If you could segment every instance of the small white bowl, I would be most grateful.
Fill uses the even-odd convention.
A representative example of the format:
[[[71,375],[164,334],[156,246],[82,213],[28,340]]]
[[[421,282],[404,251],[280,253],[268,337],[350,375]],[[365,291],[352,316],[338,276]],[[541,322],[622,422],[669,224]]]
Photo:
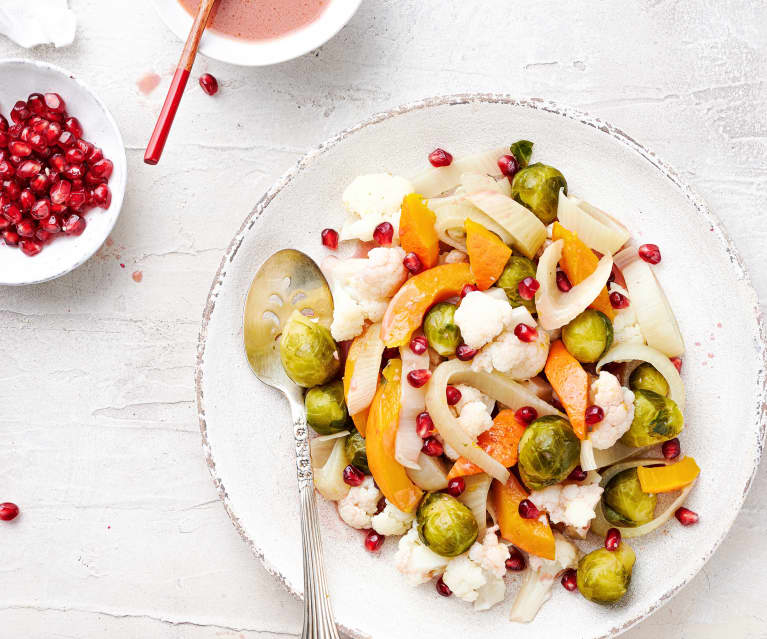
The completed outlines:
[[[127,163],[123,141],[117,125],[107,108],[91,90],[64,69],[46,63],[17,59],[1,59],[0,64],[0,109],[10,122],[9,112],[17,100],[25,100],[30,93],[56,92],[64,98],[69,114],[78,118],[84,128],[84,137],[102,149],[105,157],[113,161],[114,169],[108,185],[112,194],[111,207],[106,210],[94,207],[85,216],[87,225],[81,236],[67,236],[60,234],[38,254],[32,257],[26,255],[17,247],[8,247],[0,239],[0,285],[24,285],[47,281],[65,274],[82,264],[98,250],[111,232],[122,207],[126,187]]]
[[[336,35],[354,15],[362,0],[332,0],[317,20],[300,29],[270,40],[252,41],[230,37],[207,30],[201,40],[199,50],[204,55],[232,64],[244,66],[261,66],[279,63],[301,56],[322,45]],[[161,18],[172,32],[184,42],[187,38],[193,19],[177,0],[154,0],[155,7]]]

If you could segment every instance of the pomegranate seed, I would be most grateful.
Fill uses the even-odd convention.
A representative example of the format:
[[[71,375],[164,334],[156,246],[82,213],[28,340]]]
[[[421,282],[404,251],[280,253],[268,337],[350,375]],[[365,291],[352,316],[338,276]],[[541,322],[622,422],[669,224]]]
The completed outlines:
[[[99,161],[103,158],[103,153],[101,149],[94,146],[91,151],[87,155],[86,159],[89,164],[94,164]]]
[[[675,512],[675,516],[680,523],[684,526],[690,526],[698,523],[699,519],[699,515],[693,511],[690,510],[684,507],[679,507]]]
[[[467,284],[462,287],[460,294],[460,297],[463,298],[469,293],[473,291],[477,291],[478,287],[474,284]]]
[[[563,292],[568,292],[572,289],[572,285],[567,276],[563,271],[557,271],[556,276],[556,281],[558,289]]]
[[[429,154],[428,159],[432,166],[437,167],[443,167],[451,165],[453,160],[453,156],[448,152],[441,148],[437,148]]]
[[[23,129],[23,125],[19,123],[16,123],[9,128],[8,131],[10,138],[15,140],[20,138]]]
[[[599,406],[595,405],[591,405],[586,409],[585,414],[585,420],[586,424],[591,425],[596,424],[600,422],[604,419],[604,410]]]
[[[388,222],[382,222],[381,224],[377,225],[372,236],[378,245],[389,245],[392,243],[393,235],[393,226]]]
[[[29,160],[24,162],[18,167],[17,174],[19,178],[27,180],[32,178],[41,172],[42,168],[42,164],[35,160]]]
[[[10,141],[10,136],[5,132],[0,132],[0,148],[5,149],[9,145]]]
[[[65,158],[66,162],[70,164],[77,165],[81,165],[85,160],[85,153],[78,148],[71,148],[66,151]]]
[[[665,459],[670,460],[677,458],[681,452],[681,447],[680,442],[678,438],[673,438],[673,439],[663,442],[661,449]]]
[[[604,544],[605,548],[609,551],[613,551],[617,550],[621,543],[621,535],[620,531],[616,528],[610,528],[607,532],[605,538]]]
[[[91,166],[91,172],[97,177],[105,179],[108,179],[111,175],[113,171],[113,163],[107,159],[103,159],[98,161]]]
[[[536,327],[532,327],[523,323],[521,323],[516,325],[514,332],[515,336],[520,340],[528,343],[532,342],[536,340],[538,335]]]
[[[674,365],[676,367],[677,371],[681,373],[682,365],[682,359],[678,357],[674,357],[670,358],[670,360]]]
[[[409,347],[414,354],[419,355],[425,353],[428,347],[428,342],[425,336],[415,336],[410,340]]]
[[[67,149],[74,146],[76,142],[76,138],[71,132],[67,131],[63,131],[59,136],[57,142],[58,146],[63,149]]]
[[[661,253],[659,247],[655,244],[644,244],[639,247],[638,252],[639,257],[646,262],[652,264],[658,264],[661,260]]]
[[[561,583],[564,588],[570,592],[574,592],[577,588],[577,571],[573,569],[569,569],[564,572],[561,578]]]
[[[530,300],[534,299],[536,291],[540,288],[540,283],[534,278],[529,276],[518,282],[518,292],[521,298],[525,300]]]
[[[423,439],[427,439],[434,434],[434,425],[429,413],[424,411],[419,414],[416,418],[416,430],[418,435]]]
[[[445,490],[448,494],[454,497],[458,497],[464,492],[465,488],[465,480],[461,477],[457,477],[450,480],[446,489]]]
[[[24,161],[21,157],[14,155],[9,155],[8,159],[11,163],[13,165],[17,168],[17,174],[18,172],[18,168],[20,164]]]
[[[33,237],[36,229],[36,224],[31,218],[25,218],[16,224],[16,232],[22,237]]]
[[[0,503],[0,520],[6,521],[10,521],[16,518],[19,513],[19,509],[17,505],[11,502]]]
[[[457,347],[456,351],[456,355],[459,360],[464,361],[468,361],[474,358],[478,351],[477,349],[473,349],[464,343],[462,343]]]
[[[6,229],[2,234],[3,239],[6,245],[11,246],[15,246],[19,244],[20,238],[16,232],[9,229]]]
[[[19,196],[19,203],[23,211],[30,211],[36,202],[36,199],[30,188],[22,190]]]
[[[8,219],[3,216],[0,216],[0,231],[4,231],[5,230],[9,227],[11,223]]]
[[[343,481],[350,486],[356,487],[362,484],[365,478],[364,473],[359,469],[353,465],[350,464],[345,467],[343,473]]]
[[[410,385],[416,388],[419,388],[425,385],[429,380],[431,376],[430,370],[426,369],[416,369],[411,371],[407,375],[407,379]]]
[[[67,202],[68,207],[76,211],[81,210],[85,205],[87,201],[87,196],[85,190],[73,190],[70,194],[69,198]]]
[[[76,117],[68,117],[64,122],[66,130],[73,134],[77,138],[82,137],[83,131],[82,127],[79,121]]]
[[[5,160],[0,161],[0,179],[7,179],[11,178],[15,175],[16,171],[15,169],[9,161]]]
[[[47,191],[50,184],[49,178],[44,174],[38,174],[28,183],[32,191],[39,194],[43,193]]]
[[[211,96],[217,93],[219,88],[218,83],[215,77],[209,73],[205,73],[199,77],[199,83],[201,87],[205,93]]]
[[[41,115],[46,111],[46,107],[43,94],[38,93],[33,93],[28,96],[27,101],[27,106],[31,112],[37,115]]]
[[[86,227],[86,223],[85,219],[76,214],[72,214],[66,219],[62,225],[62,229],[66,235],[80,236]]]
[[[43,134],[47,130],[50,125],[48,121],[42,118],[37,118],[33,123],[32,120],[29,121],[33,131],[38,134]]]
[[[9,152],[16,156],[23,157],[27,157],[32,154],[32,148],[28,143],[20,141],[14,141],[10,143],[8,148]]]
[[[507,154],[500,157],[497,162],[499,168],[502,174],[507,177],[512,178],[519,169],[519,163],[513,155]]]
[[[65,180],[61,180],[52,187],[50,191],[50,199],[53,204],[65,204],[69,197],[71,190],[71,183]]]
[[[20,248],[22,252],[31,257],[37,255],[42,249],[42,243],[33,239],[24,239],[20,241]]]
[[[109,188],[106,184],[99,184],[93,191],[93,199],[96,205],[102,208],[107,209],[111,206],[111,192]]]
[[[424,440],[421,451],[425,454],[430,456],[437,457],[443,455],[444,450],[443,444],[439,440],[434,437],[430,437]]]
[[[107,181],[103,178],[100,178],[92,173],[91,171],[88,171],[85,176],[84,180],[89,186],[94,187]]]
[[[40,156],[45,156],[50,157],[52,153],[51,149],[47,146],[43,136],[38,133],[33,133],[29,138],[29,144],[36,153]]]
[[[461,391],[449,384],[446,388],[446,394],[447,404],[451,406],[456,404],[460,401],[462,396]]]
[[[617,291],[613,291],[609,296],[609,299],[612,307],[616,309],[623,309],[627,308],[630,304],[629,299],[624,295]]]
[[[445,583],[441,575],[436,582],[435,586],[437,593],[444,597],[449,597],[452,595],[452,591]]]
[[[63,214],[66,213],[68,208],[66,204],[61,204],[51,203],[50,207],[52,212],[63,217]]]
[[[509,549],[510,554],[509,558],[505,560],[505,565],[508,571],[519,572],[526,568],[526,561],[524,556],[519,549],[514,546],[510,546]]]
[[[17,101],[11,111],[11,119],[16,123],[20,123],[24,122],[31,116],[31,112],[28,107],[27,103],[23,101]]]
[[[403,264],[407,270],[413,274],[417,274],[423,271],[423,265],[419,257],[415,253],[411,252],[405,255],[405,257],[403,260]]]
[[[61,231],[61,221],[59,217],[55,213],[50,215],[46,218],[40,221],[40,228],[48,232],[53,234],[57,233]]]
[[[55,93],[46,93],[44,96],[44,102],[47,110],[55,113],[62,114],[65,112],[66,108],[64,101],[59,94]]]
[[[58,153],[51,156],[49,160],[49,164],[52,169],[57,173],[62,173],[66,169],[67,165],[67,161],[65,156],[59,153]],[[69,153],[69,151],[66,152]]]
[[[376,552],[380,549],[383,544],[385,540],[385,536],[381,535],[373,530],[369,530],[367,534],[365,540],[365,545],[366,549],[370,552]]]
[[[518,508],[518,512],[521,517],[525,519],[538,519],[540,516],[540,512],[536,506],[528,499],[523,499],[519,504]]]
[[[18,183],[12,180],[8,180],[3,182],[3,191],[8,198],[12,201],[16,201],[20,197],[21,193],[21,189],[18,184]]]
[[[95,146],[86,140],[82,139],[77,139],[77,149],[81,151],[84,155],[86,160],[90,154],[95,150]]]
[[[71,165],[65,170],[63,175],[70,181],[80,180],[84,177],[83,167],[80,165]]]
[[[0,114],[0,132],[7,132],[9,127],[7,119],[4,116]]]
[[[568,476],[567,479],[570,480],[580,482],[584,481],[586,479],[587,475],[586,471],[583,470],[579,464]]]
[[[338,246],[339,236],[338,232],[335,229],[327,228],[321,231],[321,240],[323,245],[327,248],[331,250],[336,250]]]
[[[62,128],[60,124],[56,122],[50,122],[48,126],[43,133],[45,139],[49,145],[53,145],[58,139],[62,132]]]
[[[52,236],[52,234],[42,228],[38,228],[35,233],[35,238],[41,242],[44,243],[50,240]]]
[[[7,204],[3,209],[3,215],[13,224],[20,222],[22,218],[22,213],[20,209],[14,204]]]
[[[528,425],[538,417],[538,412],[534,407],[528,406],[524,406],[515,411],[515,418],[520,422],[524,424]]]

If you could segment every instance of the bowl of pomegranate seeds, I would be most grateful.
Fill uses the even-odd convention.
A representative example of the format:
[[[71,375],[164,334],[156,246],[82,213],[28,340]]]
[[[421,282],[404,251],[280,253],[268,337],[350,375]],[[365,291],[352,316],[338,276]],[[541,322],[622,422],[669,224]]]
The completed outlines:
[[[19,60],[0,60],[0,285],[25,285],[54,279],[81,265],[97,251],[110,233],[120,212],[125,191],[127,167],[123,141],[116,123],[106,107],[92,91],[63,69],[42,62]]]

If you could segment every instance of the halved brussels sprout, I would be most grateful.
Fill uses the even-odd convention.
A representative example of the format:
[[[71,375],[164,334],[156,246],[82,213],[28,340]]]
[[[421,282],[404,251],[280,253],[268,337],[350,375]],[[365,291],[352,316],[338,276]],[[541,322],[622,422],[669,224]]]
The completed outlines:
[[[558,198],[560,189],[564,189],[564,194],[567,195],[567,183],[562,173],[554,167],[540,163],[535,163],[524,168],[517,172],[513,179],[511,197],[532,211],[547,226],[557,218]]]
[[[307,388],[323,384],[333,378],[340,368],[340,360],[337,346],[328,329],[304,316],[298,311],[294,311],[284,328],[280,341],[280,357],[286,373],[296,384]]]
[[[632,571],[636,558],[634,551],[624,542],[614,551],[609,551],[603,547],[589,553],[580,560],[577,571],[577,584],[580,592],[587,599],[596,603],[605,604],[613,603],[621,599],[625,595],[631,580]]]
[[[648,363],[641,363],[631,374],[629,378],[629,386],[631,390],[636,390],[640,389],[652,391],[664,396],[667,396],[669,392],[669,384],[663,376],[655,367]]]
[[[344,398],[343,384],[339,381],[334,381],[327,384],[310,389],[305,396],[305,405],[307,422],[319,435],[329,435],[345,430],[348,426],[348,413]]]
[[[445,357],[453,356],[462,339],[459,327],[454,323],[454,316],[456,309],[456,305],[446,302],[435,304],[427,313],[423,323],[423,331],[430,345],[440,356]]]
[[[528,166],[532,154],[534,143],[527,140],[520,140],[511,144],[510,151],[517,161],[520,168],[524,168]]]
[[[524,306],[533,314],[536,310],[535,301],[523,299],[519,294],[518,287],[520,282],[527,277],[536,277],[536,266],[532,261],[522,256],[512,255],[506,265],[501,275],[495,284],[499,287],[503,288],[512,307]]]
[[[470,509],[453,497],[445,493],[428,493],[422,501],[417,511],[416,517],[418,534],[421,541],[434,552],[445,557],[455,557],[467,551],[478,537],[478,524]]]
[[[562,329],[562,339],[569,353],[579,361],[583,363],[593,363],[598,361],[602,354],[609,349],[613,341],[613,325],[609,318],[602,312],[592,309],[586,309]]]
[[[608,483],[602,496],[605,516],[609,522],[621,527],[635,527],[653,520],[657,499],[656,495],[643,492],[638,479],[636,468],[630,468],[615,475]]]
[[[353,433],[346,438],[345,449],[346,455],[350,463],[362,471],[366,474],[370,475],[366,451],[366,445],[365,440],[356,429]]]
[[[565,418],[553,415],[538,418],[528,426],[519,443],[518,467],[522,480],[529,489],[536,490],[558,483],[567,477],[579,463],[580,455],[580,441]]]
[[[622,437],[620,441],[629,447],[641,447],[660,443],[675,437],[680,433],[684,425],[684,418],[676,403],[671,399],[649,390],[639,389],[635,391],[634,405],[635,409],[634,418],[629,429]]]

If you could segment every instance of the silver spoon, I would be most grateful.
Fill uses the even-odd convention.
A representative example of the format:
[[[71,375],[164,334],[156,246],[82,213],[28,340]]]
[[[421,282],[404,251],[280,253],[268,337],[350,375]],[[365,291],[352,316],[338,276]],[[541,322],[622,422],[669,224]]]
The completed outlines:
[[[282,366],[279,353],[279,338],[284,324],[292,312],[297,309],[328,328],[332,319],[333,302],[330,290],[324,276],[313,260],[299,251],[288,249],[273,254],[260,268],[250,286],[244,309],[244,346],[251,368],[260,381],[281,391],[289,402],[292,415],[295,440],[303,549],[304,599],[304,614],[302,639],[339,639],[326,582],[309,447],[307,426],[302,389],[288,378]]]

